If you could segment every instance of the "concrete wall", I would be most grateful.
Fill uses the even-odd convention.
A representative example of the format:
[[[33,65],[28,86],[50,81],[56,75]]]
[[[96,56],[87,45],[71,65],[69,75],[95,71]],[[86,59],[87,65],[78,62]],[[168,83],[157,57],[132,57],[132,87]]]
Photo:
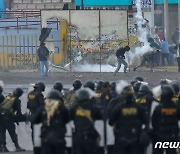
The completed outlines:
[[[64,4],[63,1],[64,0],[13,0],[13,2],[12,9],[15,10],[35,10],[50,9],[62,9]],[[75,8],[75,5],[74,7],[73,3],[69,3],[69,8]],[[73,2],[73,0],[71,1]]]
[[[82,39],[86,40],[93,39],[100,34],[103,35],[108,35],[112,33],[114,31],[116,31],[116,33],[121,39],[127,38],[127,11],[114,10],[110,11],[101,10],[100,13],[100,18],[99,15],[99,11],[97,10],[74,10],[70,11],[62,10],[64,11],[56,10],[44,10],[41,12],[42,22],[42,27],[47,27],[47,20],[52,17],[55,17],[61,19],[59,20],[65,19],[69,23],[77,28],[78,36]],[[99,28],[100,26],[100,30],[99,32]]]

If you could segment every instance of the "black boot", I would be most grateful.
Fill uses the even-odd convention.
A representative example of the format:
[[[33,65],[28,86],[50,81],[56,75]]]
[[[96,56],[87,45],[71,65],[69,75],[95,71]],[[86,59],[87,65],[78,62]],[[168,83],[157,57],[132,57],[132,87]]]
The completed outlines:
[[[7,145],[1,145],[0,148],[0,152],[9,152],[9,151],[6,146]]]
[[[15,144],[16,151],[19,152],[25,151],[25,149],[23,149],[18,145],[20,144]]]

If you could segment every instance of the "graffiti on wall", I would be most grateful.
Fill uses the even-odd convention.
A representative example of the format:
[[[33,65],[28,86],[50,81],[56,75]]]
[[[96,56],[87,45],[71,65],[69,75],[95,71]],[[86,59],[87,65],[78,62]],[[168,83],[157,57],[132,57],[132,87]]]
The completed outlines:
[[[110,35],[105,35],[103,34],[99,36],[100,35],[93,36],[95,37],[90,37],[85,40],[81,40],[79,37],[78,33],[78,29],[76,26],[73,25],[69,26],[68,27],[67,38],[69,46],[69,51],[70,51],[74,61],[79,61],[86,57],[88,59],[95,59],[93,58],[100,59],[98,58],[100,51],[103,52],[103,56],[106,56],[104,57],[100,57],[104,59],[106,57],[110,54],[114,52],[119,48],[128,44],[128,39],[123,39],[123,41],[117,33],[116,30],[112,30],[112,33],[108,34]],[[91,57],[88,56],[91,55]]]

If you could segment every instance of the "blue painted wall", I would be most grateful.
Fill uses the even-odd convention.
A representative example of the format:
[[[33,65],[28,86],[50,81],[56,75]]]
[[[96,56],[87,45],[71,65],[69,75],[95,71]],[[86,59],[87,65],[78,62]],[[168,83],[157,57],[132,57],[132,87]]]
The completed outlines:
[[[5,11],[5,0],[0,0],[0,11]],[[0,14],[0,18],[5,17],[5,15],[1,13]]]
[[[132,5],[132,0],[83,0],[84,4],[84,6],[111,6],[126,5]],[[168,3],[171,4],[178,4],[178,0],[168,0]],[[81,6],[82,0],[75,0],[76,7],[77,6]],[[164,4],[164,0],[155,0],[155,4]]]
[[[83,0],[84,6],[111,6],[126,5],[132,5],[132,0]],[[81,6],[82,0],[76,0],[76,6]]]
[[[178,0],[168,0],[168,3],[171,4],[178,4]],[[155,4],[164,4],[164,0],[155,0]]]

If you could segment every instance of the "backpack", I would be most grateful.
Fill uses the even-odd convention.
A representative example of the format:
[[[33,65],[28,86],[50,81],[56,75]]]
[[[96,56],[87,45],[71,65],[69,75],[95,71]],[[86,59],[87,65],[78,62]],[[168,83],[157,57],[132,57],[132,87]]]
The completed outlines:
[[[12,107],[15,101],[16,97],[11,96],[13,95],[10,95],[6,96],[4,100],[0,105],[0,110],[5,110],[10,112],[14,112],[13,111]]]
[[[35,111],[38,106],[39,105],[37,99],[37,94],[40,92],[32,91],[28,94],[27,98],[28,100],[27,104],[27,108],[32,112],[34,109]]]

